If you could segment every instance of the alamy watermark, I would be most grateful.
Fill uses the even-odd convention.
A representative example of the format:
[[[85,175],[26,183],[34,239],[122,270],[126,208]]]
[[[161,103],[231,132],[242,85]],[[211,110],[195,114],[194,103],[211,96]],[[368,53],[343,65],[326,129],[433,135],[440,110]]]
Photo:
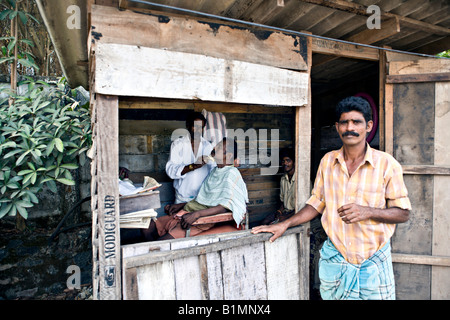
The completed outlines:
[[[370,29],[381,29],[381,10],[379,6],[375,5],[370,5],[366,10],[367,13],[372,13],[372,15],[367,19],[366,24],[367,28]]]
[[[68,29],[81,29],[81,10],[79,6],[75,5],[71,5],[67,7],[66,13],[70,14],[66,22],[66,25]]]
[[[277,173],[279,168],[279,129],[257,129],[251,128],[244,131],[243,129],[226,129],[226,134],[216,129],[208,129],[203,132],[203,136],[216,137],[225,137],[231,140],[236,140],[238,149],[237,152],[237,157],[247,165],[263,165],[260,169],[261,175],[273,175]],[[182,128],[172,131],[171,140],[173,141],[182,136],[189,135],[189,130]],[[213,147],[221,141],[213,141]],[[216,162],[220,164],[221,159],[216,159]],[[246,148],[246,141],[248,138],[248,148]],[[194,135],[194,139],[198,139],[196,135]]]
[[[81,286],[81,271],[79,266],[75,265],[71,265],[66,269],[66,273],[71,274],[68,278],[66,282],[67,288],[71,290],[76,289],[80,290]]]
[[[68,29],[81,29],[81,10],[79,6],[75,5],[71,5],[67,7],[66,13],[71,15],[67,18],[66,24]],[[366,13],[373,14],[367,19],[366,24],[368,29],[381,29],[381,10],[379,6],[375,5],[371,5],[366,8]],[[277,4],[280,5],[280,0]],[[284,6],[284,3],[281,5]]]

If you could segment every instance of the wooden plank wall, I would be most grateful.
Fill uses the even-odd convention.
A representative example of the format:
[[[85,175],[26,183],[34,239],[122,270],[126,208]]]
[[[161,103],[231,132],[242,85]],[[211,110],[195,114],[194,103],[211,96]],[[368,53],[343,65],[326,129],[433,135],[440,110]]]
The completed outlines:
[[[96,212],[93,221],[94,258],[98,259],[94,267],[95,299],[120,298],[117,286],[110,292],[103,284],[107,268],[119,264],[107,261],[102,254],[106,247],[101,234],[105,219],[105,196],[111,196],[115,200],[118,195],[117,178],[119,165],[127,166],[141,175],[137,182],[143,182],[143,173],[158,172],[162,176],[169,149],[167,136],[176,128],[184,128],[185,117],[179,117],[187,110],[198,110],[197,99],[236,104],[232,105],[221,104],[218,108],[230,118],[230,124],[242,129],[262,127],[280,129],[280,145],[292,140],[293,128],[291,124],[297,120],[292,116],[297,110],[297,115],[309,114],[309,64],[311,60],[306,38],[259,29],[249,29],[219,22],[144,11],[139,13],[107,7],[91,5],[88,47],[90,54],[90,89],[102,103],[93,103],[93,108],[103,118],[96,120],[97,144],[93,154],[95,160],[93,189],[96,193],[91,203]],[[243,174],[246,180],[252,182],[251,195],[253,203],[262,207],[274,204],[278,191],[273,187],[279,180],[275,173],[267,181],[254,174],[262,168],[256,164],[256,168],[249,166],[244,168]],[[119,99],[126,100],[129,96],[168,100],[156,102],[163,107],[139,108],[138,122],[130,123],[124,118],[119,122],[118,110],[108,113],[111,107],[118,108]],[[167,99],[185,99],[195,103],[190,107],[173,104]],[[308,121],[298,131],[309,136],[310,128]],[[158,118],[155,114],[167,116],[167,111],[174,111],[175,118]],[[115,281],[120,282],[120,273],[115,273]],[[118,212],[116,205],[112,211],[116,217]],[[264,208],[257,208],[257,215],[262,213]],[[272,106],[288,106],[282,110]],[[309,171],[309,158],[305,163]],[[117,236],[115,243],[117,248],[119,243]],[[124,149],[118,145],[128,145]]]
[[[386,119],[390,119],[390,124],[386,126],[386,145],[404,167],[405,180],[413,207],[410,219],[407,223],[399,225],[392,241],[393,251],[394,270],[396,277],[398,299],[450,299],[450,267],[449,260],[450,252],[447,245],[450,226],[447,209],[450,204],[450,200],[448,196],[450,155],[448,127],[448,111],[450,107],[450,82],[440,81],[439,73],[446,72],[450,66],[447,60],[407,60],[403,61],[390,61],[386,90]],[[416,76],[421,74],[420,81],[413,80]],[[428,73],[426,79],[422,76],[424,72]],[[389,78],[395,79],[391,84]]]
[[[305,228],[301,226],[288,230],[283,236],[273,243],[269,243],[270,234],[250,235],[249,231],[205,237],[200,237],[126,246],[122,247],[123,255],[124,299],[159,299],[220,300],[289,300],[308,299],[304,294],[308,289],[307,279],[302,276],[301,261],[303,257],[302,244]]]
[[[127,168],[131,171],[130,178],[134,183],[142,183],[144,175],[148,175],[153,177],[163,184],[161,195],[162,206],[158,211],[161,215],[164,205],[173,201],[174,197],[171,180],[165,173],[165,165],[169,158],[172,131],[176,129],[185,127],[185,116],[189,112],[196,111],[200,112],[204,109],[213,112],[222,112],[227,120],[227,129],[242,129],[244,133],[252,129],[258,134],[260,129],[266,129],[268,133],[267,150],[260,150],[266,154],[279,154],[281,148],[293,147],[295,131],[295,109],[287,107],[269,107],[253,105],[198,102],[174,100],[148,100],[132,98],[124,98],[120,101],[119,140],[119,165]],[[251,223],[261,220],[267,214],[276,210],[279,204],[279,186],[282,173],[281,168],[275,168],[274,174],[268,175],[261,175],[261,168],[267,166],[261,163],[259,156],[256,163],[249,163],[249,156],[258,156],[258,151],[250,149],[249,138],[244,141],[238,141],[239,146],[245,146],[245,157],[240,159],[240,171],[247,186],[249,194],[249,211]],[[278,140],[272,142],[271,129],[279,130]],[[146,120],[136,120],[134,116],[135,112],[139,113],[138,117]]]

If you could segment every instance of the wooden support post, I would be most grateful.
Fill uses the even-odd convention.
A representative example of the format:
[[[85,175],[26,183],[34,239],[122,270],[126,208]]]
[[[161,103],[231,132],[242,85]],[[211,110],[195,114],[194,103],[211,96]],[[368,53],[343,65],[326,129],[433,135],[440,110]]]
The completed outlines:
[[[121,298],[120,243],[119,206],[118,177],[118,98],[114,96],[108,96],[96,94],[94,109],[95,109],[95,146],[94,163],[95,167],[92,171],[97,173],[93,178],[96,194],[93,198],[91,207],[96,208],[95,217],[93,221],[93,242],[98,254],[94,254],[94,268],[98,269],[94,271],[94,299],[113,300]]]
[[[387,61],[386,60],[386,55],[384,51],[380,49],[379,54],[379,107],[378,114],[379,120],[378,124],[379,138],[379,146],[380,150],[385,150],[385,86]]]
[[[296,212],[302,208],[309,197],[310,191],[311,150],[311,86],[309,82],[307,94],[307,104],[300,107],[296,107],[295,121],[296,139],[295,145],[296,185]],[[309,300],[309,256],[310,252],[309,229],[309,222],[305,226],[306,232],[299,234],[298,245],[300,257],[299,256],[300,288],[300,300]],[[312,52],[311,38],[308,38],[308,73],[310,77],[311,70]]]
[[[393,119],[394,115],[393,108],[394,101],[393,100],[393,84],[385,84],[385,104],[384,102],[385,113],[384,120],[385,118],[384,129],[384,146],[385,152],[389,153],[389,154],[393,155],[394,149],[393,125],[394,120]]]

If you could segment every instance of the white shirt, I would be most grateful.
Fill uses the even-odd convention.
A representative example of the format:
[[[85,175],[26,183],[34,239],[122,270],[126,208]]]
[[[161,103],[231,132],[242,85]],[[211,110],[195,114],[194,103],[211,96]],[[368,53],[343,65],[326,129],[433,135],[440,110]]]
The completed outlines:
[[[174,180],[173,185],[175,189],[175,203],[181,203],[188,202],[194,199],[197,195],[202,183],[212,169],[215,165],[206,164],[202,167],[189,172],[183,175],[181,173],[185,166],[194,163],[203,155],[210,155],[213,147],[209,142],[202,137],[196,156],[195,157],[192,149],[190,135],[186,135],[174,140],[171,147],[169,160],[166,165],[166,172],[169,177]]]

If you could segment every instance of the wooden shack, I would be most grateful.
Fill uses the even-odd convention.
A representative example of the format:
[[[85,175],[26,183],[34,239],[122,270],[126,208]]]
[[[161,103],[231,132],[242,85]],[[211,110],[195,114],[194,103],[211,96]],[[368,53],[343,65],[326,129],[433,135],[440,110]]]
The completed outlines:
[[[44,0],[38,2],[48,28],[57,47],[73,84],[89,84],[94,138],[92,167],[93,265],[94,298],[103,299],[309,299],[314,275],[314,261],[310,261],[310,250],[317,251],[309,236],[320,231],[320,223],[293,228],[278,241],[269,244],[267,235],[252,235],[247,231],[120,247],[119,216],[118,167],[124,166],[131,170],[130,178],[137,183],[147,174],[154,177],[164,185],[160,191],[162,204],[172,201],[171,182],[164,173],[173,130],[184,127],[185,116],[191,111],[221,112],[227,119],[227,128],[256,133],[259,144],[255,155],[249,135],[238,141],[246,150],[239,168],[248,187],[250,200],[248,211],[250,223],[257,222],[276,208],[281,170],[262,175],[262,170],[273,166],[266,158],[283,147],[294,147],[296,154],[296,206],[300,209],[308,197],[320,158],[325,152],[341,147],[334,129],[333,107],[344,96],[359,94],[371,99],[377,119],[377,132],[370,139],[371,145],[394,155],[404,167],[405,179],[414,209],[409,222],[398,226],[392,242],[398,299],[449,299],[450,254],[446,245],[450,224],[445,208],[450,201],[445,191],[449,185],[450,161],[445,127],[450,103],[450,62],[446,60],[389,51],[391,46],[428,53],[437,48],[447,49],[450,21],[445,14],[450,6],[443,1],[419,7],[425,12],[442,17],[434,20],[413,10],[415,1],[394,1],[398,6],[384,9],[382,16],[385,28],[369,31],[365,24],[367,18],[366,1],[213,1],[203,1],[190,5],[182,1],[170,1],[175,6],[235,18],[227,20],[186,11],[152,6],[141,1],[93,0],[77,2],[86,12],[85,44],[78,40],[68,46],[85,45],[85,58],[74,61],[74,52],[69,53],[61,35],[57,29],[57,18],[52,18],[55,11],[64,12],[64,0],[52,7]],[[288,276],[274,272],[281,265],[291,271]],[[263,21],[267,26],[238,22],[238,18],[249,21]],[[413,39],[417,38],[434,45],[419,47]],[[362,46],[356,43],[377,43],[386,47]],[[282,24],[292,28],[279,30],[269,27]],[[191,289],[179,279],[193,279]],[[318,34],[334,35],[336,40],[325,37],[313,37]],[[154,1],[162,5],[169,1]]]

